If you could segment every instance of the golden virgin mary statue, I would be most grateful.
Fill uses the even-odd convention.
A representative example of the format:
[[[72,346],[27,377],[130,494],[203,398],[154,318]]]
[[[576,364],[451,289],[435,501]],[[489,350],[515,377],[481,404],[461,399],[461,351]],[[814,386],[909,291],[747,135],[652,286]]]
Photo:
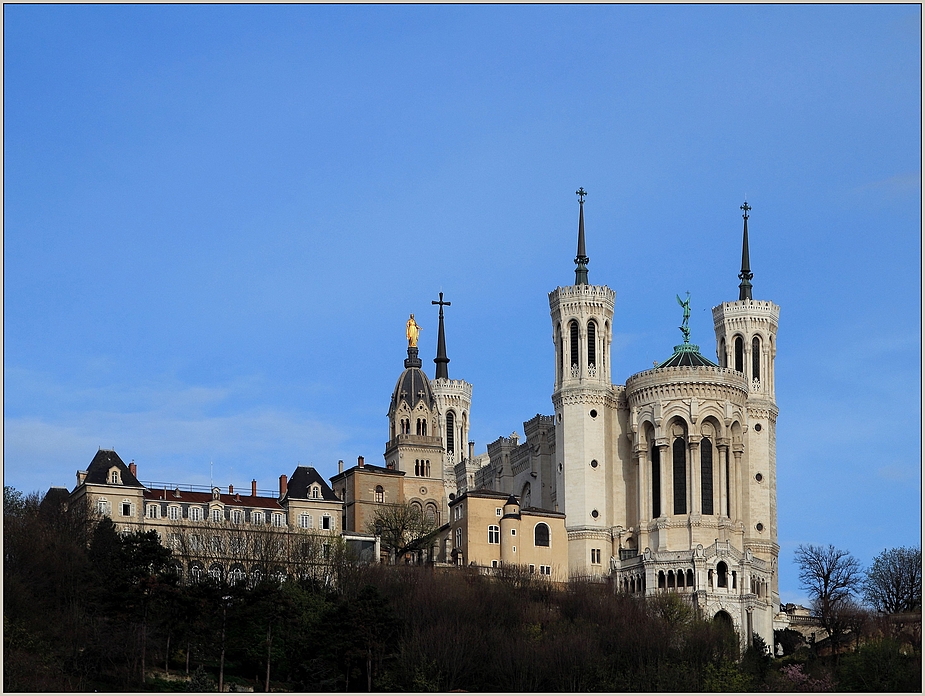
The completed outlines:
[[[416,324],[413,313],[411,313],[406,325],[406,335],[409,347],[417,347],[418,338],[421,327]]]

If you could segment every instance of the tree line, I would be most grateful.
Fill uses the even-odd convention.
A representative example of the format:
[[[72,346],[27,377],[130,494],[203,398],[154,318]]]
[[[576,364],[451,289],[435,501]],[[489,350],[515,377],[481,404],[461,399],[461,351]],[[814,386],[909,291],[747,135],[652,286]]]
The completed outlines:
[[[629,691],[866,690],[882,684],[918,689],[921,678],[921,654],[887,638],[863,646],[837,665],[802,646],[781,659],[772,658],[761,641],[742,653],[737,636],[724,624],[703,619],[691,604],[672,594],[643,599],[618,592],[613,584],[580,582],[558,585],[516,568],[504,568],[491,579],[469,569],[442,569],[429,566],[360,566],[342,547],[327,555],[329,573],[264,577],[236,583],[206,575],[200,582],[183,584],[172,570],[174,559],[153,533],[117,534],[111,522],[84,510],[64,510],[60,502],[4,489],[4,688],[8,691],[210,691],[228,689],[319,691]]]

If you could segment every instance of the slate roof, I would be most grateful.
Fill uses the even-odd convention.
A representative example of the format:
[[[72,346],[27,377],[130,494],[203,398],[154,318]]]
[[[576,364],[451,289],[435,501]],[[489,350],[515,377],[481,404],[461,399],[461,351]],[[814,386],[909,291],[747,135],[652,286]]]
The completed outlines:
[[[332,481],[340,479],[350,472],[355,471],[369,471],[378,474],[387,474],[400,476],[404,476],[405,472],[369,464],[364,464],[364,466],[355,465],[331,477]]]
[[[699,353],[699,346],[688,343],[675,346],[673,355],[667,360],[658,365],[658,368],[685,366],[699,367],[700,366],[715,367],[719,367]]]
[[[390,412],[394,412],[398,407],[401,401],[407,402],[412,411],[420,401],[424,401],[427,408],[433,408],[435,404],[435,399],[433,395],[429,381],[423,370],[417,367],[408,367],[401,374],[397,382],[393,393]]]
[[[114,450],[99,449],[87,469],[87,475],[84,480],[84,484],[97,484],[110,485],[108,479],[108,473],[112,466],[118,467],[121,477],[121,485],[132,487],[143,487]]]
[[[321,499],[329,501],[335,501],[339,502],[339,499],[331,488],[318,473],[313,467],[305,466],[298,466],[287,483],[287,497],[297,499],[309,499],[309,489],[312,484],[318,484],[321,489]]]
[[[214,499],[211,492],[194,492],[168,488],[158,488],[156,489],[146,489],[143,496],[146,501],[155,501],[175,503],[208,504]],[[237,493],[232,495],[222,492],[219,496],[219,501],[227,506],[240,506],[279,509],[284,509],[277,498],[272,497],[244,495]]]

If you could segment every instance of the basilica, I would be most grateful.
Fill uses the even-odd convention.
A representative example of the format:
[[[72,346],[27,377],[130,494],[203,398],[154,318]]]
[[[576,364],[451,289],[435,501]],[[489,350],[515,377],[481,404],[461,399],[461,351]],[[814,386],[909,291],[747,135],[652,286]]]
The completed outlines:
[[[179,570],[194,579],[205,573],[237,580],[308,563],[305,539],[341,536],[371,559],[384,558],[374,520],[382,506],[413,506],[437,532],[432,547],[423,554],[429,561],[483,570],[513,566],[558,580],[581,577],[613,583],[616,589],[639,596],[674,592],[694,604],[704,616],[732,625],[743,640],[756,633],[773,645],[774,618],[779,609],[776,498],[776,407],[774,385],[778,305],[753,299],[748,244],[749,204],[743,204],[742,260],[737,299],[714,306],[715,363],[688,339],[689,298],[676,298],[683,311],[682,341],[666,360],[615,385],[610,376],[615,290],[590,283],[584,221],[584,190],[580,188],[575,283],[549,292],[554,382],[550,415],[538,414],[523,423],[524,441],[515,433],[492,442],[478,455],[469,437],[474,387],[463,379],[450,379],[444,327],[444,298],[441,294],[434,378],[425,373],[418,345],[418,326],[412,313],[406,325],[407,352],[389,403],[387,436],[382,464],[340,465],[329,486],[313,468],[303,466],[280,478],[279,492],[223,490],[140,482],[134,462],[127,465],[112,450],[100,450],[86,471],[78,471],[75,490],[51,489],[71,502],[84,498],[101,514],[111,516],[120,530],[153,529],[177,552]],[[252,544],[247,540],[259,531],[289,542]],[[276,549],[277,560],[253,555],[256,547]]]

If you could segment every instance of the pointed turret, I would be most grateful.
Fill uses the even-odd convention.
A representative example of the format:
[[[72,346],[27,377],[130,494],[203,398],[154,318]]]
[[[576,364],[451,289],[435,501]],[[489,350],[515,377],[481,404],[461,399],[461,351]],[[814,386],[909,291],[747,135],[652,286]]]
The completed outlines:
[[[575,260],[576,265],[575,276],[575,285],[588,285],[588,270],[586,264],[590,261],[586,254],[585,241],[583,211],[583,204],[584,198],[587,194],[581,186],[576,193],[579,197],[580,206],[578,236],[578,245],[577,254]]]
[[[438,332],[437,355],[434,361],[436,365],[435,372],[435,379],[449,379],[447,365],[450,360],[446,354],[443,306],[451,306],[451,302],[443,302],[443,292],[439,292],[439,301],[432,301],[432,304],[439,305],[439,319]]]
[[[751,280],[753,276],[750,270],[748,240],[748,236],[747,221],[749,217],[748,212],[751,208],[746,202],[739,208],[744,211],[743,216],[744,223],[743,236],[742,259],[742,267],[738,277],[741,281],[739,287],[740,289],[739,300],[752,300],[752,289]]]

